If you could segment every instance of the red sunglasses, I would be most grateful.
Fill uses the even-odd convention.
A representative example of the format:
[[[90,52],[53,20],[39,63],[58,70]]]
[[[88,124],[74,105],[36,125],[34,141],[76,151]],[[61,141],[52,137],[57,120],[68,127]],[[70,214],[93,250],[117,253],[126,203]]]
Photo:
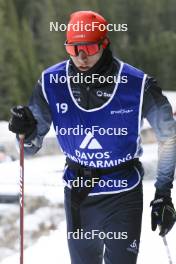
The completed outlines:
[[[72,56],[78,56],[79,52],[79,51],[83,50],[86,54],[87,56],[91,56],[94,55],[99,52],[101,46],[101,44],[104,48],[104,42],[103,45],[102,45],[102,41],[98,42],[94,43],[96,42],[89,43],[91,42],[85,43],[80,44],[82,43],[67,44],[67,42],[64,43],[66,44],[64,44],[66,48],[67,53]]]

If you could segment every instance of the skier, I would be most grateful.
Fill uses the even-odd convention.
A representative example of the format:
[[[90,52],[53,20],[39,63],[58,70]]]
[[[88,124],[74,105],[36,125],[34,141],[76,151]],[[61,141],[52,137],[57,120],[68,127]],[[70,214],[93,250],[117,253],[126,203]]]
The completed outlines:
[[[25,135],[25,155],[31,155],[37,152],[42,146],[43,139],[53,122],[59,144],[66,157],[66,163],[63,177],[67,185],[65,189],[65,207],[66,213],[69,250],[72,264],[100,264],[103,260],[107,264],[136,264],[139,248],[143,205],[142,182],[144,171],[139,159],[142,154],[140,131],[142,121],[145,117],[154,129],[159,143],[159,150],[157,176],[155,186],[156,190],[154,198],[151,204],[152,210],[151,214],[152,230],[160,226],[160,235],[165,236],[173,227],[175,220],[175,211],[171,197],[171,191],[176,161],[176,123],[173,118],[171,106],[158,85],[155,79],[147,75],[142,71],[116,58],[112,55],[107,29],[108,22],[99,14],[92,11],[79,11],[72,14],[67,29],[67,35],[65,45],[66,50],[70,57],[67,61],[61,62],[43,71],[42,76],[36,85],[28,106],[17,106],[12,109],[12,114],[9,124],[9,128],[13,133]]]

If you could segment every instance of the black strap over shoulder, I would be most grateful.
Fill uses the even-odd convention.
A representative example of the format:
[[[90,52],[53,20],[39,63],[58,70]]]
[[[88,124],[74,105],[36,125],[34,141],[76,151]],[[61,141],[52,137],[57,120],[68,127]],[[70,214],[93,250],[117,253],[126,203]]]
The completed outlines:
[[[98,182],[103,174],[104,175],[105,175],[120,171],[124,169],[129,169],[140,163],[139,159],[133,159],[121,164],[120,165],[108,168],[92,168],[83,166],[67,158],[66,162],[69,168],[74,171],[76,175],[76,179],[74,180],[78,180],[80,183],[81,176],[85,179],[90,179],[91,181],[95,178],[96,178],[96,182]],[[90,187],[85,186],[81,187],[76,187],[72,186],[71,193],[71,201],[72,221],[73,231],[75,231],[80,228],[81,228],[80,209],[81,204],[89,194],[93,187],[93,185],[88,186]]]

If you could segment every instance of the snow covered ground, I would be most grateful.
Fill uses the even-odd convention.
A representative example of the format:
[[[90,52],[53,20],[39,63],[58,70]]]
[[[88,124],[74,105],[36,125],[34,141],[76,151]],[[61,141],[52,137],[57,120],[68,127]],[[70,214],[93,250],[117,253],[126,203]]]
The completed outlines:
[[[50,200],[56,200],[60,201],[63,197],[63,187],[64,185],[62,181],[62,177],[63,169],[65,162],[64,156],[60,155],[55,156],[46,156],[41,158],[37,158],[29,159],[25,160],[25,195],[36,196],[44,196]],[[19,160],[12,162],[8,162],[0,164],[0,194],[17,194],[19,191],[18,183],[19,181]]]
[[[46,198],[54,203],[59,202],[63,203],[63,184],[61,179],[64,162],[64,156],[50,156],[48,157],[44,157],[27,160],[25,162],[25,195],[34,197],[41,196]],[[25,264],[37,263],[48,264],[48,263],[57,264],[55,263],[69,264],[70,262],[66,238],[66,224],[64,220],[58,227],[57,231],[52,231],[47,235],[40,238],[37,242],[26,249],[24,254]],[[138,264],[165,264],[169,263],[163,241],[158,235],[157,232],[152,232],[150,226],[150,210],[149,205],[151,200],[153,199],[154,189],[153,185],[154,181],[150,181],[144,180],[144,208],[143,223],[140,252],[138,262]],[[18,161],[15,162],[0,164],[0,193],[8,192],[13,194],[18,192],[18,186],[19,170]],[[155,170],[156,163],[157,151],[157,146],[154,144],[150,145],[144,145],[144,155],[142,159],[146,167],[147,171]],[[176,238],[176,225],[167,237],[168,242],[174,262],[176,264],[176,252],[175,248]],[[34,229],[38,220],[36,217],[27,216],[25,220],[25,229]],[[19,264],[19,254],[15,254],[0,261],[1,264]],[[49,214],[47,207],[45,210],[38,213],[40,218]],[[173,191],[173,200],[176,204],[176,185]],[[10,206],[6,205],[5,211],[7,211]],[[154,175],[154,171],[150,174]],[[1,207],[1,211],[3,211],[2,205]]]

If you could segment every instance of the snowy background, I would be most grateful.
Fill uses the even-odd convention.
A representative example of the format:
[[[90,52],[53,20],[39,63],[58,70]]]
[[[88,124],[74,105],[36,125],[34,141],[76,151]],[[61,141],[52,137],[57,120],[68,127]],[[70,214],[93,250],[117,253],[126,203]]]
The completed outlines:
[[[56,155],[52,156],[47,156],[37,157],[25,160],[25,218],[24,222],[25,236],[25,247],[24,264],[38,263],[47,264],[49,263],[56,264],[60,263],[65,264],[70,264],[69,254],[67,246],[66,235],[66,227],[63,203],[63,189],[64,185],[62,181],[62,177],[64,162],[64,157],[61,155]],[[19,160],[11,162],[7,162],[0,164],[0,195],[1,199],[0,208],[0,264],[19,264],[19,217],[18,194],[19,188],[18,184],[19,180]],[[149,205],[154,195],[154,182],[156,174],[157,156],[157,144],[144,144],[144,154],[141,160],[145,166],[144,191],[144,210],[140,252],[137,264],[165,264],[169,263],[165,247],[161,237],[159,237],[158,232],[152,232],[150,225],[150,209]],[[176,224],[171,232],[167,235],[167,239],[171,253],[173,261],[176,264]],[[1,121],[0,126],[1,138],[0,136],[0,143],[15,139],[12,134],[3,133],[3,128],[8,125]],[[175,93],[170,93],[169,97],[173,107],[174,112],[176,112],[175,101]],[[174,188],[172,192],[173,200],[176,206],[176,186],[174,181]],[[9,197],[9,203],[3,203],[2,196]],[[149,125],[145,123],[144,125],[146,129]],[[54,136],[51,130],[49,136]]]

